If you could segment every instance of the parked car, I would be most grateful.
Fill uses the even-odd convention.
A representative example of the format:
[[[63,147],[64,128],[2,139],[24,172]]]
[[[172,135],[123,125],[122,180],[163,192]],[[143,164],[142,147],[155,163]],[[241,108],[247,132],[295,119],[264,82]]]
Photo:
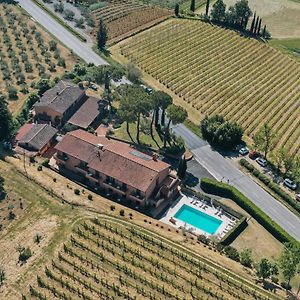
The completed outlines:
[[[96,84],[92,84],[91,83],[90,88],[96,91],[98,90],[98,88]]]
[[[300,194],[296,194],[296,200],[300,201]]]
[[[253,150],[252,149],[249,153],[249,158],[254,159],[258,158],[259,155],[257,151]]]
[[[239,154],[245,156],[243,155],[247,155],[249,152],[249,150],[245,147],[244,147],[239,150]]]
[[[296,183],[295,183],[291,180],[287,178],[285,180],[284,178],[283,184],[292,190],[295,190],[297,187]]]
[[[267,161],[264,159],[260,157],[256,159],[256,162],[263,167],[267,166]]]
[[[238,145],[234,147],[235,152],[236,151],[238,151],[245,146],[241,145],[243,144],[238,144]]]

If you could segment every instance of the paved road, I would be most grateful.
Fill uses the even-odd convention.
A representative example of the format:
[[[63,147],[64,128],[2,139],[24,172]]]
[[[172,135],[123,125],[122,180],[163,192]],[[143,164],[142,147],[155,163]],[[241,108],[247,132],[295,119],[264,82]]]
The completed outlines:
[[[181,136],[185,141],[187,146],[190,148],[199,164],[206,168],[212,176],[218,180],[222,179],[226,182],[229,178],[229,183],[238,189],[250,199],[268,215],[291,235],[300,241],[300,219],[253,181],[249,176],[238,170],[228,158],[224,158],[221,154],[211,148],[209,144],[201,139],[182,125],[178,125],[173,127],[174,134]]]
[[[96,65],[107,65],[108,63],[94,52],[91,48],[91,45],[86,43],[82,42],[56,21],[52,18],[45,12],[31,1],[29,0],[19,0],[20,6],[29,13],[32,17],[52,34],[69,48],[80,57],[88,63],[93,63]]]
[[[214,177],[220,181],[222,178],[229,179],[229,183],[237,188],[249,198],[259,207],[290,234],[300,241],[300,219],[291,212],[284,206],[266,192],[249,177],[237,169],[230,161],[214,150],[204,141],[190,131],[183,125],[176,125],[173,129],[176,134],[183,137],[187,145],[192,151],[197,162],[205,168]],[[55,21],[46,13],[29,0],[19,0],[20,5],[38,22],[42,24],[45,28],[65,44],[84,60],[98,65],[104,65],[108,63],[93,52],[91,48],[86,44],[80,41],[62,26]],[[121,83],[128,83],[125,77]]]

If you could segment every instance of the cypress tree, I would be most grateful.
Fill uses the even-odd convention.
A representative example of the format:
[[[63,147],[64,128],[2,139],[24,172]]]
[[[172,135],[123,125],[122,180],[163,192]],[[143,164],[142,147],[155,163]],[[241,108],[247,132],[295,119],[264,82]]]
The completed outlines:
[[[105,25],[103,21],[104,20],[100,20],[99,29],[97,35],[97,45],[100,50],[102,50],[104,49],[108,38],[107,34],[107,30]]]
[[[190,10],[193,12],[195,12],[195,0],[191,0]]]
[[[178,17],[179,15],[179,10],[180,8],[178,2],[175,6],[174,13],[175,11],[175,16]]]
[[[264,25],[262,36],[265,38],[266,32],[266,25]]]
[[[262,19],[260,18],[257,30],[256,34],[259,35],[261,30],[261,27]]]
[[[8,108],[7,101],[6,103],[6,98],[2,95],[0,93],[0,141],[7,139],[8,139],[11,137],[13,129],[13,121],[12,116]]]
[[[257,16],[253,31],[254,34],[256,34],[258,26],[259,20],[260,19],[259,16]]]
[[[187,168],[187,163],[185,157],[185,155],[183,155],[180,159],[178,167],[177,176],[178,174],[179,179],[183,179],[185,177]]]
[[[255,13],[253,18],[252,21],[250,29],[250,32],[253,33],[256,20],[256,13]]]
[[[209,9],[210,1],[211,0],[206,0],[206,16],[208,16]]]

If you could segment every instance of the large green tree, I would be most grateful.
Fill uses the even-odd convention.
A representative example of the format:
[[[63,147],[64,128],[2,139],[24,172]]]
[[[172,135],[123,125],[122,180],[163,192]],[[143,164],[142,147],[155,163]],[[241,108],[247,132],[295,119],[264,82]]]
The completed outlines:
[[[273,275],[277,275],[278,273],[278,268],[276,264],[272,262],[265,258],[263,258],[256,266],[256,275],[264,281],[267,277],[268,278]]]
[[[225,20],[226,5],[223,0],[217,0],[214,4],[211,11],[211,17],[212,21],[217,22],[224,22]]]
[[[282,272],[284,278],[287,284],[287,286],[290,286],[290,282],[291,280],[296,274],[298,270],[298,266],[300,263],[300,248],[298,245],[290,243],[286,243],[284,248],[279,258],[279,265]]]
[[[120,102],[120,106],[118,110],[118,114],[121,119],[126,122],[126,129],[127,133],[130,138],[132,142],[134,141],[130,131],[129,124],[135,123],[137,119],[133,108],[133,104],[129,97],[125,97],[123,98],[122,98]]]
[[[241,126],[234,122],[230,122],[225,120],[223,116],[215,115],[210,117],[206,116],[200,123],[200,128],[204,139],[205,139],[210,143],[217,146],[227,149],[233,148],[240,143],[243,135],[243,130]]]
[[[236,18],[236,22],[240,27],[245,28],[246,28],[248,20],[252,16],[252,12],[249,6],[248,1],[249,0],[240,0],[236,2],[235,7]]]
[[[8,108],[7,103],[5,96],[4,96],[0,94],[0,141],[10,138],[12,134],[13,128],[13,121],[12,116]]]
[[[258,150],[263,152],[264,154],[265,159],[267,159],[267,156],[270,150],[273,148],[275,140],[276,135],[275,134],[272,130],[272,129],[266,122],[259,131],[253,136],[253,140],[255,144],[255,146]]]
[[[99,27],[99,29],[97,33],[97,45],[99,50],[103,51],[105,49],[106,43],[108,39],[108,36],[106,26],[103,20],[100,20]]]
[[[151,97],[146,93],[142,87],[135,85],[127,85],[118,90],[121,98],[120,104],[121,116],[125,117],[128,121],[127,124],[136,121],[137,125],[136,126],[136,140],[140,145],[140,122],[142,116],[147,117],[150,115],[151,110],[153,106]]]
[[[182,123],[185,121],[188,115],[187,111],[183,107],[172,104],[167,108],[167,115],[169,119],[167,127],[165,128],[164,139],[164,147],[166,147],[166,143],[169,137],[170,129],[170,125],[171,123],[174,125]]]

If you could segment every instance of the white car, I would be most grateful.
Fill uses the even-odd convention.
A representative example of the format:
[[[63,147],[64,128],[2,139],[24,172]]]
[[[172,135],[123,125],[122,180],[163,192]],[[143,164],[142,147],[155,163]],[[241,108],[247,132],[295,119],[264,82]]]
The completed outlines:
[[[284,178],[283,184],[292,190],[295,190],[297,187],[296,183],[295,183],[291,180],[287,178],[285,180]]]
[[[260,157],[256,159],[256,162],[263,167],[267,166],[267,161],[264,159]]]
[[[239,154],[243,155],[247,155],[249,152],[249,150],[245,147],[244,147],[239,150]]]
[[[300,201],[300,194],[296,194],[296,200]]]

